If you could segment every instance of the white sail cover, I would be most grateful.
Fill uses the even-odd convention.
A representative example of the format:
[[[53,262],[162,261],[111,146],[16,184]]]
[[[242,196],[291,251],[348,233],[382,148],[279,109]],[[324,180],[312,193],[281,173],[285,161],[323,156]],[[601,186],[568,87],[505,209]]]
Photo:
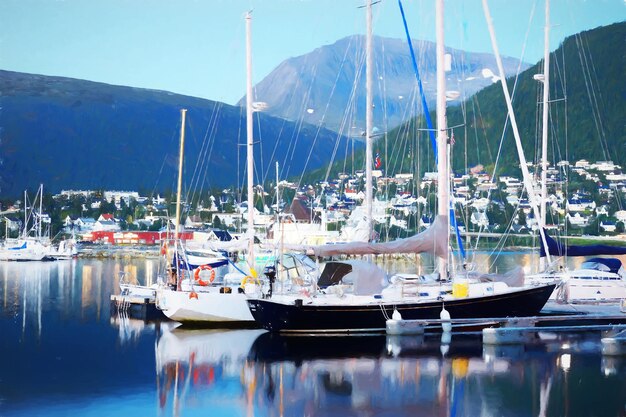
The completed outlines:
[[[431,226],[426,230],[411,237],[382,243],[356,242],[337,243],[331,244],[309,246],[303,245],[284,245],[291,250],[296,250],[305,251],[309,254],[322,257],[340,255],[353,255],[411,253],[429,253],[444,258],[447,256],[446,243],[447,245],[446,233],[448,233],[448,221],[447,216],[437,216]]]
[[[509,287],[520,287],[524,285],[524,273],[522,268],[518,266],[508,272],[503,274],[495,273],[485,273],[471,272],[468,274],[468,278],[476,279],[482,282],[502,282],[506,283]]]
[[[235,239],[228,241],[207,241],[202,243],[202,247],[217,251],[238,252],[244,252],[248,250],[248,246],[250,239],[246,237],[242,237],[241,239]]]
[[[378,266],[372,263],[359,260],[353,260],[349,261],[342,261],[351,265],[352,271],[345,275],[341,280],[342,284],[353,284],[353,295],[364,295],[379,294],[383,289],[386,276],[385,272]]]

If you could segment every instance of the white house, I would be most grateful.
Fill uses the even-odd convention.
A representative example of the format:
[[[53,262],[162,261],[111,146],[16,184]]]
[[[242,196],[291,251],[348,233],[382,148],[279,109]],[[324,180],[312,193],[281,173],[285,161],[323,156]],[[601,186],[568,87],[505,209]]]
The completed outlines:
[[[581,168],[586,169],[590,168],[591,164],[586,159],[582,159],[575,162],[575,167],[577,168]]]
[[[105,200],[109,201],[113,200],[117,207],[119,208],[121,203],[122,198],[128,204],[132,198],[136,200],[140,198],[138,192],[130,191],[105,191],[103,195]]]
[[[596,202],[592,200],[588,199],[571,199],[567,201],[566,206],[567,210],[571,212],[578,212],[586,210],[592,210],[596,208]]]
[[[567,212],[567,218],[572,225],[576,226],[583,227],[587,225],[590,219],[586,216],[582,215],[578,212],[577,212],[573,215]]]
[[[470,221],[471,223],[479,226],[480,227],[485,227],[489,226],[489,221],[487,216],[485,212],[474,212],[471,214]]]
[[[616,224],[614,223],[607,222],[607,223],[602,222],[601,221],[600,226],[604,231],[609,232],[615,232],[616,228]]]
[[[93,231],[120,231],[121,229],[117,223],[115,221],[111,220],[99,220],[97,221],[96,221],[93,227]]]
[[[74,224],[77,231],[86,232],[88,232],[93,230],[96,222],[97,221],[92,218],[86,217],[80,217],[74,221]]]

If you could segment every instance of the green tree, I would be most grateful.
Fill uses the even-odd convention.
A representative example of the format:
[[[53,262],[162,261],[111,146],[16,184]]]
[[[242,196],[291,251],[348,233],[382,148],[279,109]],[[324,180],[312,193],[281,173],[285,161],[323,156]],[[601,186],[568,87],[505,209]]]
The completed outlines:
[[[213,227],[217,229],[221,229],[223,227],[220,219],[219,216],[215,215],[214,215],[212,219],[212,223]]]
[[[152,225],[147,229],[150,231],[158,231],[162,228],[164,224],[163,219],[159,219],[155,221],[154,221]]]
[[[583,229],[583,233],[589,235],[595,236],[599,235],[599,225],[600,221],[598,217],[593,217],[589,222]]]

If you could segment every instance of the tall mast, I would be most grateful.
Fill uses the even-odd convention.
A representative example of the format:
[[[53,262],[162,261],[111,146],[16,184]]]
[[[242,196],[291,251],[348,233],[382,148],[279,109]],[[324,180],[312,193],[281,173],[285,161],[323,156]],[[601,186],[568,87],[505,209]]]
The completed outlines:
[[[372,146],[373,115],[372,82],[372,69],[373,65],[372,60],[372,0],[368,0],[367,4],[366,21],[366,78],[366,153],[365,157],[366,163],[366,181],[365,186],[366,212],[367,236],[368,242],[371,238],[373,224],[372,219],[372,202],[373,198],[372,171],[372,159],[373,155]]]
[[[547,173],[548,163],[547,156],[548,150],[548,129],[549,107],[549,88],[550,66],[549,37],[550,13],[550,7],[549,0],[545,0],[545,7],[544,47],[544,66],[543,83],[542,134],[541,176],[541,189],[540,212],[540,216],[538,224],[540,229],[544,229],[547,223]],[[545,258],[540,257],[540,269],[545,270]]]
[[[445,92],[446,88],[445,69],[444,21],[444,7],[443,0],[437,0],[436,5],[436,65],[437,71],[436,75],[437,85],[437,145],[438,177],[438,216],[444,216],[449,219],[449,187],[448,146],[446,108],[446,99]],[[448,275],[448,255],[443,258],[438,258],[440,278],[445,280]],[[449,247],[449,220],[445,235],[437,238],[445,240],[446,255]]]
[[[183,163],[184,143],[185,128],[186,109],[181,109],[181,125],[180,134],[179,157],[178,177],[177,186],[176,213],[175,236],[175,243],[177,246],[179,239],[180,218],[181,200],[182,178]]]
[[[252,79],[251,37],[251,12],[247,12],[246,17],[246,63],[247,73],[246,86],[247,144],[247,167],[248,221],[248,227],[247,232],[249,241],[248,244],[248,264],[251,269],[254,265],[254,205],[253,182],[253,120]]]
[[[541,216],[539,220],[539,227],[545,227],[547,220],[547,212],[546,208],[547,196],[547,173],[548,163],[547,159],[548,145],[548,128],[549,106],[549,87],[550,65],[549,40],[549,28],[550,22],[549,7],[549,0],[545,0],[545,17],[544,40],[544,63],[543,86],[542,142],[541,171],[541,193],[540,210]]]

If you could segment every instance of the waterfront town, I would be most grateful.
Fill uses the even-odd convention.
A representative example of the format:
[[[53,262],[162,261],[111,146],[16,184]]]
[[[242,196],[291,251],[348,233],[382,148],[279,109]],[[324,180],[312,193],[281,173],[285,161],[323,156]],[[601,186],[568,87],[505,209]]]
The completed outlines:
[[[335,179],[301,187],[284,180],[279,183],[280,202],[276,204],[276,184],[255,187],[255,230],[260,238],[273,238],[273,227],[278,217],[287,229],[282,238],[292,243],[321,243],[333,241],[358,240],[358,224],[363,217],[364,173],[356,171],[353,175],[341,174]],[[51,237],[69,235],[84,243],[154,245],[160,242],[169,222],[173,222],[175,197],[143,196],[134,191],[107,191],[65,190],[45,200],[43,222],[52,225]],[[626,221],[626,208],[623,203],[626,192],[626,176],[621,167],[609,161],[592,162],[579,160],[573,163],[562,161],[549,168],[547,179],[548,194],[546,203],[548,210],[546,229],[573,236],[614,236],[623,234]],[[453,191],[457,221],[461,232],[479,232],[529,234],[538,225],[520,178],[511,175],[494,178],[480,165],[465,173],[453,175]],[[372,174],[376,182],[373,210],[374,225],[380,240],[413,234],[427,227],[434,217],[434,189],[437,177],[436,173],[426,173],[415,183],[412,174],[398,174],[387,177],[378,169]],[[183,202],[182,217],[186,239],[230,239],[246,230],[247,201],[233,189],[226,189],[192,202]],[[14,237],[19,234],[23,219],[23,202],[18,200],[3,210],[5,236]],[[539,180],[533,181],[539,193]]]

